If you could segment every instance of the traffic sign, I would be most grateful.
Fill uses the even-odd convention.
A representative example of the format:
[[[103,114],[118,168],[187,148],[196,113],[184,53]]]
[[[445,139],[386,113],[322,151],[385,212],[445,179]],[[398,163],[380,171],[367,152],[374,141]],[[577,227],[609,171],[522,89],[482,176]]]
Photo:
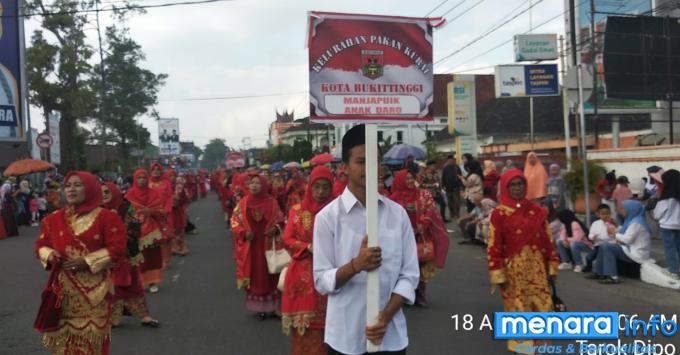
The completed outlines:
[[[51,147],[53,143],[53,138],[47,133],[42,133],[37,136],[36,141],[37,145],[42,149],[47,149]]]

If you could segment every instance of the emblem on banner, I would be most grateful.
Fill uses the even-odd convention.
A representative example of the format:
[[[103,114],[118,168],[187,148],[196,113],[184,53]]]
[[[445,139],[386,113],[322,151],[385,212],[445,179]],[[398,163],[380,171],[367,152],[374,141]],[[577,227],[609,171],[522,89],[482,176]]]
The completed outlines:
[[[361,52],[363,65],[362,72],[364,76],[374,80],[382,76],[383,75],[384,57],[384,52],[381,50],[362,50]]]

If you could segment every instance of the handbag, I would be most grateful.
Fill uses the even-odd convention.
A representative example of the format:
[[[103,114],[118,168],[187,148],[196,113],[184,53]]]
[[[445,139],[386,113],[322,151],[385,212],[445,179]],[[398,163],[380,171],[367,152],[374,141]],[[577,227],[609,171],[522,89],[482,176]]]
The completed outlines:
[[[269,274],[279,274],[290,262],[291,258],[287,251],[283,248],[276,250],[276,237],[272,241],[272,250],[265,250],[265,255]]]
[[[421,236],[417,241],[417,253],[419,262],[429,262],[435,259],[434,248],[434,242],[431,240],[427,240]]]
[[[50,332],[58,330],[61,311],[61,288],[58,281],[59,267],[53,266],[47,283],[42,292],[41,303],[34,324],[35,329],[40,332]]]
[[[282,292],[284,291],[286,274],[287,274],[288,267],[287,266],[282,269],[278,280],[277,289]]]
[[[567,311],[567,307],[566,305],[557,294],[556,287],[554,281],[555,280],[549,279],[549,284],[551,288],[551,294],[555,313],[556,312],[565,312]]]

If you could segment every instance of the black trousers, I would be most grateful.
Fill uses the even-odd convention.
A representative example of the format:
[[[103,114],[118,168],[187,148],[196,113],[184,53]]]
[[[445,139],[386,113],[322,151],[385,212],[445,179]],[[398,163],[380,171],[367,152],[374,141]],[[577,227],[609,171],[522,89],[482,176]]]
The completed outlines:
[[[383,351],[372,353],[369,354],[374,355],[372,354],[378,355],[405,355],[406,353],[406,349],[402,349],[404,350],[396,351]],[[329,352],[328,350],[328,355],[346,355],[342,353],[341,353],[332,348],[332,347],[328,346]],[[364,355],[368,355],[369,353],[365,353]]]

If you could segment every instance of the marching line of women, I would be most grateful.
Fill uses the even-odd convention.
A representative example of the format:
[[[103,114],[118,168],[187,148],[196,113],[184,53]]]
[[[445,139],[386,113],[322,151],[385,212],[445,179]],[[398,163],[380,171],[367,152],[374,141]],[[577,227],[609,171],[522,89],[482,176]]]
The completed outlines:
[[[151,316],[145,292],[158,293],[163,281],[163,271],[169,266],[172,255],[186,256],[188,252],[185,240],[185,229],[189,221],[187,210],[189,203],[200,195],[205,196],[206,187],[198,188],[190,172],[179,174],[172,169],[165,171],[161,164],[153,164],[149,170],[139,169],[135,171],[131,186],[124,186],[125,194],[117,183],[102,182],[93,174],[82,171],[70,172],[63,180],[64,207],[46,216],[41,222],[39,237],[35,246],[36,255],[50,275],[42,295],[42,302],[33,327],[43,334],[43,344],[53,354],[108,354],[111,340],[111,329],[121,324],[124,312],[138,319],[142,327],[157,328],[161,323]]]

